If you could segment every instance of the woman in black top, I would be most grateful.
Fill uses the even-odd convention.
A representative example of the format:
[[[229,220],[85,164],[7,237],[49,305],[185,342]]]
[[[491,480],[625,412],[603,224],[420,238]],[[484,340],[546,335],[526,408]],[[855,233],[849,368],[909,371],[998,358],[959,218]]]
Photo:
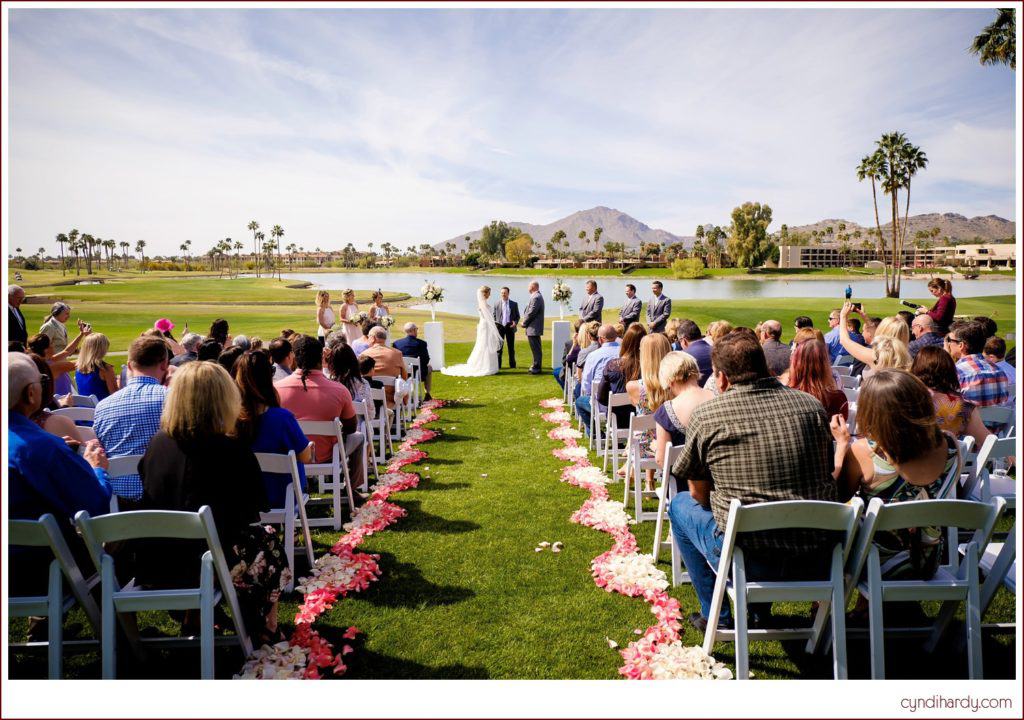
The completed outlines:
[[[259,464],[250,448],[232,435],[240,410],[240,396],[236,385],[224,369],[215,363],[196,362],[183,365],[176,374],[163,411],[160,431],[152,439],[138,469],[144,486],[141,508],[196,512],[203,504],[211,507],[220,542],[232,575],[247,629],[261,641],[277,641],[277,600],[291,577],[283,547],[272,528],[259,526],[260,511],[270,510]],[[197,584],[201,557],[206,543],[184,540],[150,540],[139,546],[136,575],[140,584],[161,587],[193,587]]]
[[[640,378],[640,343],[647,333],[644,327],[638,323],[633,323],[624,334],[620,346],[619,357],[608,362],[599,383],[597,391],[598,403],[607,406],[611,393],[626,393],[626,384]],[[634,408],[630,404],[614,408],[617,427],[621,429],[629,428],[630,415],[634,414]]]

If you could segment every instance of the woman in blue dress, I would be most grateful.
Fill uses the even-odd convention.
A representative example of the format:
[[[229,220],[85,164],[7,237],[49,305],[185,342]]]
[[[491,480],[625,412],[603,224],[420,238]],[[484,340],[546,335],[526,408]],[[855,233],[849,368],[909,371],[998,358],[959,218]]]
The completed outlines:
[[[105,362],[105,357],[109,349],[109,339],[103,333],[94,333],[89,335],[82,341],[80,353],[77,360],[75,373],[77,390],[79,395],[93,395],[100,401],[117,391],[117,377],[113,366]]]

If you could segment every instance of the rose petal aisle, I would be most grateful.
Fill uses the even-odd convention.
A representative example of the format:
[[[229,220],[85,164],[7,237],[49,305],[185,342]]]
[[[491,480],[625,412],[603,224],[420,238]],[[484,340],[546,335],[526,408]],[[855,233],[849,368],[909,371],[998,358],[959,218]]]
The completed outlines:
[[[571,418],[560,398],[542,400],[539,406],[550,411],[542,415],[542,419],[557,426],[547,434],[550,439],[561,441],[564,446],[551,451],[554,456],[571,464],[561,474],[561,481],[588,491],[591,495],[571,517],[570,521],[610,534],[614,542],[612,549],[598,556],[591,563],[592,575],[598,587],[630,597],[643,597],[657,620],[640,637],[619,651],[624,663],[618,673],[629,679],[673,679],[684,678],[731,679],[732,673],[725,665],[706,655],[701,647],[684,647],[681,642],[680,603],[666,592],[669,584],[666,574],[656,567],[652,556],[637,552],[637,542],[629,527],[634,523],[621,502],[610,500],[606,486],[614,481],[590,462],[588,448],[579,444],[583,434],[571,427]]]
[[[387,501],[392,494],[418,486],[419,474],[401,471],[405,466],[419,462],[429,456],[415,447],[436,438],[440,433],[423,426],[440,419],[435,411],[446,403],[437,399],[424,403],[409,429],[405,440],[372,487],[369,498],[343,527],[345,531],[328,553],[317,559],[310,575],[297,580],[296,590],[305,597],[295,617],[295,628],[289,640],[261,647],[247,660],[235,679],[322,679],[326,674],[341,675],[348,670],[343,657],[353,651],[346,643],[338,653],[311,627],[318,617],[333,607],[338,598],[367,589],[380,575],[378,556],[355,551],[365,538],[383,530],[407,515],[404,509]],[[360,632],[356,627],[349,627],[344,634],[345,639],[355,639]]]

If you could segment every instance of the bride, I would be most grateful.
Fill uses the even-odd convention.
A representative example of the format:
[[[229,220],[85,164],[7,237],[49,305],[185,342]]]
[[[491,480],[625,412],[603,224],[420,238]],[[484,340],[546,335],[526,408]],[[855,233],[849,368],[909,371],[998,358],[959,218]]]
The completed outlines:
[[[501,346],[502,342],[495,323],[492,310],[487,302],[490,295],[490,288],[482,285],[477,292],[477,301],[479,317],[475,344],[469,357],[467,363],[446,367],[441,372],[446,375],[466,377],[483,376],[497,374],[499,370],[498,351]]]

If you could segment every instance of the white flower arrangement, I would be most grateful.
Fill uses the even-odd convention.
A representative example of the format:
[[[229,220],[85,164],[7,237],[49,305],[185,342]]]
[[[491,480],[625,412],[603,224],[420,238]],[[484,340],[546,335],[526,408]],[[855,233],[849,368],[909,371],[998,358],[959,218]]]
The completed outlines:
[[[554,301],[566,305],[571,301],[572,295],[572,289],[560,280],[557,280],[552,289],[552,297]]]
[[[365,321],[369,319],[369,314],[365,311],[359,311],[350,319],[354,322],[360,324]]]
[[[386,329],[390,329],[395,323],[394,317],[388,315],[380,318],[379,321],[382,326]]]
[[[424,301],[433,304],[443,302],[444,294],[444,289],[432,282],[428,281],[421,289],[421,296]]]
[[[649,662],[649,667],[654,679],[701,679],[728,680],[733,678],[731,670],[713,657],[706,654],[700,646],[684,647],[680,640],[672,643],[659,643]]]

